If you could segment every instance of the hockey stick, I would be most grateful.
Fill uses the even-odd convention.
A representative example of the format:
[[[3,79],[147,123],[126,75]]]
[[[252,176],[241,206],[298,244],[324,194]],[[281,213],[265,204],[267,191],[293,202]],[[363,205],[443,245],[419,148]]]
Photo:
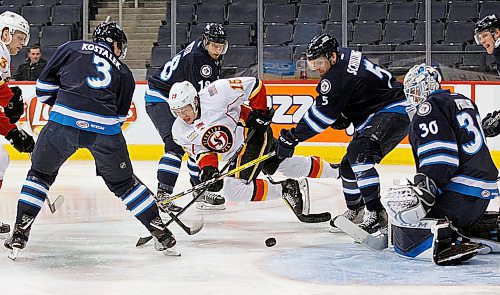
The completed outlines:
[[[62,205],[64,201],[64,196],[59,194],[54,202],[50,202],[48,195],[46,195],[46,199],[47,205],[48,206],[51,213],[54,214]],[[24,129],[20,126],[19,122],[16,122],[15,124],[17,128],[18,129],[20,130]],[[31,151],[28,155],[31,161],[32,155]],[[32,129],[31,132],[33,135],[34,140],[35,138],[35,134]]]
[[[189,235],[193,235],[200,231],[203,227],[203,217],[199,222],[195,223],[192,227],[187,226],[177,217],[181,214],[176,215],[167,209],[165,213],[168,213],[171,218],[165,225],[165,227],[169,225],[172,221],[174,221]],[[138,182],[147,187],[135,174],[133,176]],[[150,190],[151,194],[153,194],[153,196],[156,200],[156,195]],[[139,247],[139,241],[136,246]],[[183,212],[183,210],[182,209],[179,213]]]
[[[380,235],[376,236],[372,235],[365,231],[342,215],[338,215],[334,220],[335,226],[354,239],[355,241],[360,243],[373,250],[382,250],[388,247],[388,234],[381,233]]]
[[[208,180],[193,187],[170,198],[165,199],[160,203],[164,204],[169,202],[169,200],[174,200],[191,192],[196,191],[201,191],[197,198],[194,198],[177,213],[176,215],[171,212],[167,213],[173,218],[164,225],[167,226],[174,220],[174,215],[176,218],[176,222],[181,221],[177,218],[196,202],[201,193],[208,189],[209,186],[217,181],[221,180],[226,177],[233,175],[248,168],[258,164],[266,160],[275,155],[275,152],[270,153],[262,156],[233,169],[226,173],[224,173],[215,179]],[[222,168],[220,172],[224,172],[237,158],[239,154],[254,134],[256,130],[251,130],[244,142]],[[185,226],[181,226],[188,235],[193,235],[200,231],[203,226],[203,220],[202,218],[201,227],[191,228]],[[151,235],[146,237],[140,237],[135,247],[140,247],[144,245],[152,239]]]
[[[329,221],[331,218],[331,214],[328,212],[317,213],[305,214],[296,214],[296,213],[292,208],[292,211],[301,222],[308,223],[319,223]],[[271,183],[274,184],[279,184],[279,182],[275,182],[271,176],[263,171],[266,176]]]

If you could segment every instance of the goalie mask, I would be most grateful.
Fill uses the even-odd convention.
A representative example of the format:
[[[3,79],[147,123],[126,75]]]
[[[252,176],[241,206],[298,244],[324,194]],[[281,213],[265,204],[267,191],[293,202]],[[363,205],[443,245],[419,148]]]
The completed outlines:
[[[404,81],[404,92],[411,109],[415,109],[419,104],[423,103],[432,92],[436,90],[440,89],[441,77],[438,71],[434,68],[430,66],[427,66],[424,64],[413,66],[405,76]]]
[[[221,53],[223,55],[227,52],[228,46],[228,42],[227,40],[228,36],[226,30],[221,24],[213,23],[208,23],[205,27],[205,29],[203,35],[203,44],[205,49],[209,42],[211,42],[219,44],[223,44],[223,49]]]
[[[195,114],[199,113],[198,112],[198,101],[196,98],[198,94],[195,88],[191,83],[187,81],[182,82],[174,83],[171,88],[169,94],[168,103],[171,111],[175,118],[177,115],[176,110],[180,110],[184,108],[190,104]]]
[[[0,26],[3,32],[4,28],[8,28],[10,39],[6,42],[0,40],[3,44],[8,45],[11,43],[13,35],[14,35],[15,31],[19,31],[27,35],[24,41],[24,46],[27,46],[30,38],[30,27],[27,21],[21,16],[15,13],[8,11],[3,12],[5,13],[0,14]]]
[[[93,42],[104,42],[113,49],[113,43],[117,41],[117,46],[121,51],[119,59],[124,59],[127,53],[127,37],[122,29],[117,23],[113,22],[105,22],[98,25],[95,30],[93,34]]]
[[[496,39],[495,41],[494,34],[496,29],[500,29],[500,21],[496,16],[495,14],[491,14],[486,16],[477,22],[475,26],[474,33],[474,38],[477,45],[481,45],[481,34],[485,32],[488,32],[492,34],[493,39],[495,42],[495,47],[496,47],[500,46],[500,38]]]

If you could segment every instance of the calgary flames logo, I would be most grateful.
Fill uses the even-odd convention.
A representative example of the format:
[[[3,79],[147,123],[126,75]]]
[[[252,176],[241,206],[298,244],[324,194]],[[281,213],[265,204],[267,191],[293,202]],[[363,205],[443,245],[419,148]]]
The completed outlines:
[[[46,104],[40,103],[35,95],[32,99],[25,100],[25,111],[23,117],[19,120],[27,125],[30,128],[26,128],[32,131],[33,136],[37,137],[43,127],[47,124],[52,107]],[[128,129],[132,123],[134,123],[137,119],[137,110],[133,101],[127,115],[126,121],[122,126],[122,131]],[[87,122],[83,121],[79,121],[80,125],[88,124]]]
[[[210,127],[203,135],[202,140],[202,145],[211,151],[219,153],[226,153],[232,148],[233,144],[233,136],[230,130],[226,126],[220,125]]]

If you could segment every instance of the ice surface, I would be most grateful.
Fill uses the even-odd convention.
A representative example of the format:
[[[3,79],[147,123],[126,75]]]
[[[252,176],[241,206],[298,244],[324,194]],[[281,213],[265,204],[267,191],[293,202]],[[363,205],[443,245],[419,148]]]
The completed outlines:
[[[65,202],[60,210],[53,215],[45,206],[32,227],[30,240],[15,262],[10,261],[4,248],[0,249],[0,294],[255,294],[500,294],[500,255],[477,256],[462,266],[438,267],[429,262],[410,260],[397,256],[389,250],[373,251],[353,243],[351,238],[342,233],[328,233],[329,223],[301,224],[281,200],[258,203],[228,203],[225,211],[204,213],[205,227],[200,233],[189,237],[174,223],[170,227],[177,237],[182,257],[168,257],[154,251],[151,243],[140,249],[134,248],[138,237],[148,235],[142,226],[107,189],[102,180],[95,176],[94,162],[74,161],[65,164],[50,192],[50,196],[65,195]],[[14,223],[18,195],[30,164],[26,162],[14,161],[8,169],[0,195],[0,221]],[[329,211],[336,215],[345,209],[339,180],[310,180],[312,212]],[[393,178],[409,177],[414,171],[413,167],[399,166],[379,166],[383,192],[392,183]],[[152,189],[156,189],[156,162],[134,162],[134,171]],[[176,192],[189,187],[187,172],[183,167]],[[187,223],[194,222],[201,213],[192,207],[182,218]],[[277,245],[269,248],[265,246],[265,239],[275,236]],[[500,202],[499,198],[491,203],[490,209],[498,209]]]

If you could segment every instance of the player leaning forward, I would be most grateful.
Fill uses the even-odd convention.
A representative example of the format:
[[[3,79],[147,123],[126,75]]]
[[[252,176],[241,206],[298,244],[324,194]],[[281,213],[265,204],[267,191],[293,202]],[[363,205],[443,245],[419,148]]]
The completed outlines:
[[[379,162],[407,135],[409,120],[405,110],[406,101],[401,83],[397,82],[390,73],[375,65],[360,52],[346,48],[340,48],[336,39],[326,33],[314,37],[309,44],[306,53],[309,67],[320,74],[321,79],[316,89],[318,93],[315,103],[301,119],[295,128],[288,130],[281,130],[276,151],[279,158],[289,158],[293,153],[296,145],[324,131],[328,128],[346,129],[352,122],[356,131],[341,162],[340,170],[344,195],[348,209],[343,215],[354,223],[359,223],[359,227],[371,233],[386,227],[387,215],[380,201],[380,184],[379,175],[374,166]],[[330,224],[335,227],[333,219]]]
[[[161,219],[151,191],[135,179],[125,140],[121,131],[121,125],[125,120],[131,104],[135,83],[131,72],[121,60],[126,56],[127,38],[122,29],[115,22],[98,24],[93,35],[93,42],[85,41],[70,41],[59,47],[40,75],[36,85],[37,96],[40,101],[53,107],[48,121],[41,131],[32,154],[32,163],[19,197],[16,221],[12,236],[5,241],[4,246],[14,251],[11,258],[15,258],[17,250],[22,249],[26,246],[33,223],[41,208],[62,164],[79,148],[87,148],[95,159],[97,174],[101,176],[109,189],[125,203],[127,209],[155,236],[155,249],[160,250],[171,250],[177,242],[172,234],[164,225]]]
[[[404,81],[405,93],[410,103],[409,114],[412,118],[410,128],[410,141],[415,159],[417,172],[412,183],[398,186],[390,189],[384,202],[392,222],[392,240],[395,252],[406,257],[432,258],[435,263],[442,265],[459,263],[472,257],[483,247],[473,238],[469,239],[464,236],[482,237],[481,243],[489,246],[485,250],[500,251],[498,240],[498,212],[485,212],[491,199],[498,196],[498,188],[496,183],[498,172],[494,165],[481,128],[481,122],[477,107],[472,101],[463,95],[440,89],[441,76],[434,68],[422,64],[413,67],[406,75]]]
[[[251,132],[250,137],[232,167],[249,162],[269,152],[275,140],[269,127],[273,113],[267,106],[266,90],[261,81],[252,77],[237,78],[217,80],[197,93],[192,84],[186,81],[174,84],[171,89],[168,102],[173,114],[177,117],[172,128],[174,141],[184,148],[188,154],[196,159],[200,169],[200,180],[205,181],[219,176],[218,153],[226,161],[237,152]],[[297,178],[301,177],[330,178],[337,178],[339,173],[326,162],[316,157],[300,157],[296,156],[279,163],[273,158],[240,172],[233,177],[227,177],[208,188],[213,191],[223,190],[224,195],[234,201],[262,201],[283,198],[298,216],[309,213],[309,193],[306,179],[287,179],[278,183],[256,178],[260,171],[271,174],[278,170],[288,177]],[[248,100],[248,105],[243,103]]]
[[[29,26],[27,21],[21,16],[10,11],[6,11],[0,15],[0,26],[1,30],[0,45],[0,104],[3,108],[3,112],[0,112],[0,134],[4,136],[20,152],[31,152],[34,146],[34,142],[33,138],[21,129],[18,129],[15,124],[23,114],[24,110],[24,106],[21,89],[17,86],[9,88],[8,84],[10,77],[10,65],[11,55],[17,55],[21,48],[29,43]],[[5,172],[9,163],[9,157],[3,145],[0,145],[0,188],[1,186]],[[0,233],[8,233],[11,227],[0,222]]]

